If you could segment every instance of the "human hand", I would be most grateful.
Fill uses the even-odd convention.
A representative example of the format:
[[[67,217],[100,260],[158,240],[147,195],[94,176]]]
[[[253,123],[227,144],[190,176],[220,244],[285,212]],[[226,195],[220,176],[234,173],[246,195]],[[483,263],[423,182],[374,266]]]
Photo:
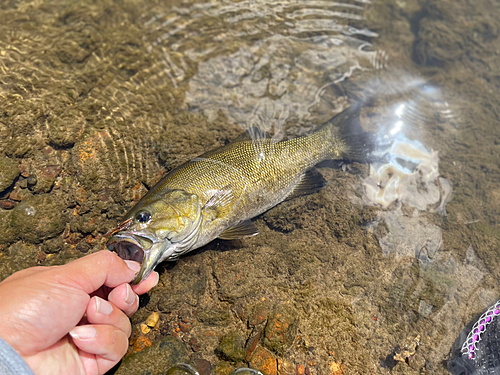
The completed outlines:
[[[139,303],[138,295],[145,293],[157,284],[159,275],[155,272],[139,284],[131,287],[128,283],[133,280],[140,267],[139,262],[125,261],[109,251],[100,251],[62,266],[44,267],[34,267],[15,273],[0,283],[0,337],[19,353],[36,375],[57,374],[94,375],[103,374],[114,366],[126,353],[131,332],[131,326],[128,316],[134,315]]]

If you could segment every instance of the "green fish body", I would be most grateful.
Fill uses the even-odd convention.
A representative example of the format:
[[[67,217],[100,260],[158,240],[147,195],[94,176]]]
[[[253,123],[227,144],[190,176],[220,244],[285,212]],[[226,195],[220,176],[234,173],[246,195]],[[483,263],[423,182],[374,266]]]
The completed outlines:
[[[111,232],[108,248],[116,251],[122,258],[136,260],[142,263],[142,267],[134,282],[138,283],[149,275],[157,264],[165,260],[174,260],[184,253],[202,246],[217,238],[232,239],[259,234],[256,226],[249,220],[268,210],[288,198],[318,191],[326,184],[322,176],[313,167],[325,159],[342,159],[355,156],[366,151],[366,138],[360,133],[352,135],[352,123],[358,119],[359,108],[349,108],[332,119],[310,135],[276,142],[252,128],[227,145],[208,152],[187,162],[168,173],[125,215],[123,223]]]

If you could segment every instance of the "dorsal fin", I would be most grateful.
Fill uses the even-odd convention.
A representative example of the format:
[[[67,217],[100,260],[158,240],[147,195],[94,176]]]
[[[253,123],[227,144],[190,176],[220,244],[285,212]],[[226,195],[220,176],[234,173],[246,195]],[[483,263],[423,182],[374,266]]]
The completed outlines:
[[[235,139],[230,143],[232,143],[244,141],[249,141],[262,139],[266,139],[270,138],[269,134],[262,130],[257,127],[251,127],[244,132],[242,133]]]
[[[326,181],[319,171],[315,168],[309,168],[303,175],[300,181],[286,199],[287,200],[297,197],[314,193],[320,190],[327,185]]]
[[[227,229],[218,236],[218,238],[226,240],[239,239],[244,237],[253,236],[259,234],[259,231],[255,224],[249,220],[245,220],[232,227]]]

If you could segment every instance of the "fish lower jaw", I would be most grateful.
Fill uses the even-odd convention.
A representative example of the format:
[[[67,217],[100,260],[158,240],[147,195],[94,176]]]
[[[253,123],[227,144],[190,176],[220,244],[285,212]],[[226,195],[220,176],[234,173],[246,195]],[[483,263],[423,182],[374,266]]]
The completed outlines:
[[[114,251],[118,254],[119,257],[125,260],[132,260],[138,262],[142,264],[144,259],[145,253],[142,247],[137,243],[135,241],[123,239],[120,239],[115,241],[110,241],[107,246],[109,250]]]

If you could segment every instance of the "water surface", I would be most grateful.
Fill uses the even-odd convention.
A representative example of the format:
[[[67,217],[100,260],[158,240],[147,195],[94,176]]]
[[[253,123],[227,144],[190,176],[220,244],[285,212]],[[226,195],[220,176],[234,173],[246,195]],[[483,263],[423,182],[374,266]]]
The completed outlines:
[[[362,163],[322,163],[318,168],[330,184],[318,194],[287,201],[254,220],[262,234],[242,241],[216,241],[182,258],[178,263],[160,266],[161,282],[145,299],[133,321],[135,330],[129,355],[115,373],[161,374],[177,362],[211,365],[213,373],[227,373],[238,367],[257,367],[266,373],[355,374],[436,374],[461,373],[451,364],[475,319],[499,298],[500,131],[498,126],[500,6],[494,1],[317,1],[150,1],[11,1],[0,4],[0,175],[0,251],[0,278],[33,265],[59,264],[105,247],[104,235],[164,172],[204,152],[223,145],[255,125],[278,140],[307,134],[352,103],[362,102],[361,125],[377,134],[377,150]],[[139,328],[151,312],[161,313],[158,325],[146,335]]]

